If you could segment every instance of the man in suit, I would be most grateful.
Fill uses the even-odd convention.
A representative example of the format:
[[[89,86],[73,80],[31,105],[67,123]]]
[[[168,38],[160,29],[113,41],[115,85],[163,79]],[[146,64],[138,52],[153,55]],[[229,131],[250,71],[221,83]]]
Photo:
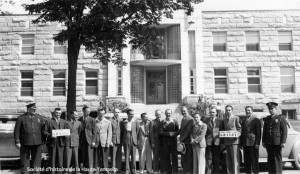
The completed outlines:
[[[207,125],[207,131],[205,136],[207,147],[206,145],[206,150],[205,154],[206,158],[206,173],[209,174],[213,173],[214,174],[218,174],[219,172],[220,158],[220,147],[219,130],[221,121],[222,120],[217,117],[217,108],[215,107],[211,107],[210,110],[210,117],[205,118],[203,122]]]
[[[151,145],[153,140],[153,138],[150,133],[152,125],[151,121],[147,119],[149,118],[148,117],[146,113],[142,113],[141,115],[141,119],[142,121],[138,123],[138,127],[137,140],[138,144],[137,146],[139,153],[139,165],[140,173],[143,173],[145,166],[145,162],[146,164],[146,168],[148,173],[152,173],[152,149]]]
[[[44,133],[47,137],[47,143],[48,151],[50,159],[50,166],[54,168],[56,167],[58,168],[62,168],[63,166],[63,161],[64,161],[63,157],[65,145],[65,136],[53,136],[53,130],[65,129],[67,128],[65,119],[60,118],[60,117],[62,113],[61,108],[55,108],[52,118],[46,121],[46,123]],[[52,173],[54,173],[53,170]],[[56,163],[57,161],[57,165]]]
[[[179,133],[179,126],[177,121],[170,116],[172,116],[172,112],[169,108],[165,111],[166,119],[161,122],[160,129],[160,133],[162,140],[162,157],[161,161],[162,167],[161,169],[163,173],[173,173],[173,174],[178,172],[178,166],[177,145],[177,137]],[[169,160],[172,159],[172,162]]]
[[[152,121],[151,136],[153,141],[151,141],[152,145],[151,144],[153,151],[153,171],[154,173],[158,173],[161,167],[161,141],[160,132],[161,114],[161,110],[156,110],[155,112],[155,116],[156,118]]]
[[[82,126],[82,130],[80,136],[81,156],[82,161],[83,163],[83,167],[86,168],[89,173],[92,173],[91,169],[93,168],[93,164],[94,160],[93,157],[94,149],[96,146],[96,135],[97,131],[95,119],[89,116],[90,112],[90,108],[86,105],[85,105],[82,110],[83,112],[83,117],[80,117],[78,120],[81,122]]]
[[[41,115],[37,114],[36,113],[36,103],[32,103],[27,105],[27,112],[24,114],[19,116],[16,122],[14,130],[14,134],[15,144],[18,149],[20,149],[21,171],[21,173],[28,173],[27,168],[30,167],[30,156],[33,164],[31,167],[41,167],[41,144],[43,143],[42,132],[44,125],[44,121],[45,121]]]
[[[245,110],[247,116],[243,121],[241,125],[242,129],[241,141],[241,145],[243,146],[244,159],[245,167],[245,171],[247,174],[251,174],[253,172],[254,174],[258,174],[259,172],[259,160],[258,162],[259,154],[259,149],[261,137],[261,123],[259,119],[255,116],[253,114],[253,107],[251,106],[247,106],[246,105]]]
[[[65,150],[65,154],[66,158],[65,163],[66,161],[66,168],[68,168],[71,166],[72,166],[76,169],[80,168],[79,167],[78,156],[79,138],[80,134],[81,134],[82,126],[80,121],[78,121],[78,112],[76,111],[71,111],[70,114],[71,120],[66,122],[66,125],[67,129],[70,129],[70,134],[72,134],[68,137],[66,137]],[[72,165],[71,162],[71,161],[73,161]]]
[[[97,141],[96,146],[98,146],[97,151],[96,149],[95,167],[108,168],[108,156],[109,148],[111,144],[112,136],[112,127],[111,122],[104,117],[105,111],[103,108],[98,108],[97,111],[96,125],[97,129]]]
[[[262,142],[263,147],[265,147],[267,151],[268,155],[268,172],[274,174],[272,173],[281,174],[282,172],[282,150],[285,146],[286,141],[287,137],[287,127],[285,118],[281,115],[277,114],[276,108],[278,104],[274,102],[270,102],[266,104],[268,107],[270,115],[265,118],[264,119],[263,133]]]
[[[134,117],[134,112],[132,109],[128,109],[127,111],[127,115],[128,117],[124,122],[122,125],[123,137],[123,142],[125,154],[125,161],[126,173],[136,173],[136,156],[137,138],[137,130],[138,132],[137,126],[138,128],[136,120],[132,117]],[[131,168],[130,170],[129,161],[131,157]]]
[[[111,156],[112,162],[112,167],[117,169],[119,171],[117,171],[118,173],[121,172],[122,156],[122,143],[121,126],[123,121],[119,117],[120,110],[117,108],[115,108],[113,112],[114,115],[112,119],[111,118],[112,130],[112,144],[111,142],[112,148],[112,152]]]
[[[188,113],[187,107],[183,106],[181,110],[183,118],[181,122],[180,133],[180,142],[183,142],[185,146],[185,150],[186,149],[184,154],[181,154],[182,163],[183,171],[184,174],[191,174],[193,170],[193,160],[191,157],[193,153],[193,149],[191,143],[190,134],[191,136],[192,131],[193,123],[194,125],[193,119]]]
[[[230,174],[235,174],[239,173],[240,164],[239,149],[239,138],[237,137],[230,137],[226,138],[223,138],[222,141],[227,151],[226,158],[226,162],[227,172]],[[238,136],[240,136],[241,128],[240,122],[238,116],[233,115],[233,108],[230,104],[225,107],[225,115],[223,119],[220,127],[220,131],[234,131],[238,132]]]

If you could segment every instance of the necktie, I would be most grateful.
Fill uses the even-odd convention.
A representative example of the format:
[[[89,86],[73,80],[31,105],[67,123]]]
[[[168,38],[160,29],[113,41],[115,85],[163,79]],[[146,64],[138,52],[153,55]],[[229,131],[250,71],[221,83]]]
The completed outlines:
[[[212,127],[214,127],[214,122],[212,118],[211,121]]]

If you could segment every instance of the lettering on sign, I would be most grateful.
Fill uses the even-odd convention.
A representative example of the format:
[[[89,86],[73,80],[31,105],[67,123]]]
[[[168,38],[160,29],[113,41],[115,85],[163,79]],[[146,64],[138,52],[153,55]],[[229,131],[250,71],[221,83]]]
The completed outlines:
[[[52,130],[52,135],[53,137],[64,136],[70,136],[70,129],[58,129],[56,130]]]
[[[13,124],[0,124],[0,129],[6,129],[10,130],[14,129]]]
[[[219,136],[221,138],[229,138],[236,137],[234,138],[239,137],[240,133],[237,131],[220,131]]]

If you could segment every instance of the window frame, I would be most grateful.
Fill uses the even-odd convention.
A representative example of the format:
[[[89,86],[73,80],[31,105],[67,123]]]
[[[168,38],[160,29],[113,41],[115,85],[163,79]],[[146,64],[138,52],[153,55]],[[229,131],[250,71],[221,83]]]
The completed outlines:
[[[248,93],[262,93],[262,83],[261,72],[261,68],[259,67],[247,67],[247,85]],[[248,70],[249,70],[251,69],[255,69],[259,70],[259,75],[250,75],[248,74]],[[259,80],[259,84],[249,84],[249,78],[258,78]],[[258,87],[259,91],[257,92],[250,92],[249,90],[250,86],[258,86],[259,88]]]
[[[122,96],[123,94],[123,69],[122,67],[118,67],[117,70],[117,94],[118,96]],[[120,75],[119,73],[120,71]]]
[[[54,70],[52,71],[53,75],[53,91],[52,95],[55,96],[66,96],[67,91],[66,90],[66,70]],[[59,95],[55,94],[55,90],[56,92],[55,88],[61,88],[59,87],[55,87],[55,81],[61,81],[64,80],[64,87],[62,92],[64,93],[63,95]],[[54,76],[54,72],[64,72],[65,77],[63,78],[55,78]]]
[[[213,52],[226,52],[227,50],[227,32],[225,31],[223,32],[212,32],[213,42]],[[223,43],[215,43],[215,37],[216,37],[220,36],[219,37],[223,36],[224,34],[224,38],[225,42]]]
[[[279,51],[293,51],[293,36],[292,38],[293,34],[292,31],[278,31],[278,47]],[[284,38],[282,38],[280,39],[281,36],[288,36],[284,34],[289,33],[290,41],[289,43],[283,43],[279,41],[282,39]],[[288,46],[288,49],[285,49],[286,46]]]
[[[215,94],[228,94],[229,92],[228,77],[228,69],[226,68],[214,68],[214,90]],[[224,88],[225,92],[218,92],[215,90],[220,89],[224,89],[222,88],[216,88],[216,79],[225,79],[226,81],[226,87]],[[226,75],[224,76],[216,76],[216,72],[215,71],[219,69],[220,70],[224,70],[226,71]]]
[[[260,35],[259,31],[247,31],[245,32],[246,44],[246,51],[260,51]],[[255,40],[257,37],[258,42],[253,42],[253,43],[250,41],[248,40],[252,37],[256,37]],[[251,49],[254,48],[256,49]],[[253,47],[254,46],[256,47]]]
[[[285,115],[285,118],[289,120],[289,119],[296,120],[297,120],[296,111],[295,109],[282,109],[281,112],[284,117]],[[293,113],[292,118],[289,118],[290,114],[289,116],[289,112],[292,112]],[[286,112],[286,114],[283,113]]]
[[[295,93],[295,84],[296,86],[295,79],[295,71],[294,67],[280,67],[280,85],[281,93]],[[292,88],[292,92],[283,92],[282,89],[283,83],[282,85],[282,80],[281,79],[285,77],[293,77],[293,82],[291,90]],[[285,69],[289,68],[293,70],[293,74],[291,75],[282,75],[281,73],[281,69],[284,69],[282,68],[287,68]],[[287,86],[286,84],[285,86]]]
[[[195,94],[196,92],[195,85],[196,87],[195,82],[195,69],[191,68],[190,71],[190,94]]]
[[[34,55],[35,49],[35,34],[21,34],[21,55]],[[31,44],[24,44],[25,39],[26,40],[33,40],[33,43]],[[32,51],[23,51],[23,48],[32,48]],[[27,36],[32,36],[32,38],[26,37]]]
[[[58,35],[56,34],[54,35],[53,36],[53,54],[59,54],[57,55],[61,54],[64,55],[68,53],[68,43],[66,40],[63,44],[59,44],[58,41],[55,41],[54,38],[55,37]],[[55,48],[59,48],[60,47],[64,47],[65,51],[65,53],[56,53]]]
[[[34,95],[34,71],[21,71],[20,74],[20,80],[21,78],[20,83],[21,83],[20,86],[20,96],[25,97],[33,97]],[[22,73],[25,72],[23,73],[28,72],[26,73],[31,72],[32,74],[32,78],[22,78]],[[22,87],[22,85],[23,83],[21,82],[32,82],[32,87]],[[32,94],[30,95],[25,95],[23,94],[22,96],[22,92],[26,92],[28,91]],[[32,88],[28,90],[23,90],[27,88]]]
[[[98,75],[99,71],[97,70],[86,70],[85,73],[85,95],[90,96],[98,96],[99,94],[99,73]],[[96,94],[88,94],[87,91],[88,91],[87,88],[88,88],[87,83],[88,80],[95,80],[97,81],[96,85],[97,83],[96,90]],[[87,77],[87,72],[97,72],[97,76],[95,77]]]

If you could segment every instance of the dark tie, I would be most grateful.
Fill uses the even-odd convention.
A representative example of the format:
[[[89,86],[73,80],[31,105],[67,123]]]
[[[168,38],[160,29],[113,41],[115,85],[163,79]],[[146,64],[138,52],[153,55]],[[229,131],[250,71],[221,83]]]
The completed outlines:
[[[214,122],[212,118],[211,121],[212,127],[214,127]]]

